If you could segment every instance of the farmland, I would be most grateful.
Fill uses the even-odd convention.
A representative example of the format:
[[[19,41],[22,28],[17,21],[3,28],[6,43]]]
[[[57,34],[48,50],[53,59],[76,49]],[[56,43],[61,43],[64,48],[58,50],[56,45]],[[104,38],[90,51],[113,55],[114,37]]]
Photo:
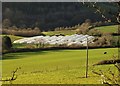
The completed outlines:
[[[106,72],[109,68],[111,68],[113,72],[117,73],[116,69],[115,69],[114,65],[105,65],[97,66],[93,67],[92,65],[102,60],[104,60],[113,59],[113,55],[118,56],[118,48],[101,48],[97,49],[89,49],[89,65],[88,78],[85,78],[85,73],[86,67],[85,69],[86,59],[86,49],[82,49],[70,50],[69,49],[65,50],[44,50],[33,52],[20,52],[4,54],[3,56],[2,65],[2,71],[3,79],[5,79],[9,77],[11,77],[11,72],[17,68],[17,67],[21,67],[21,68],[17,73],[18,76],[16,80],[11,83],[16,84],[100,84],[101,77],[96,75],[92,73],[92,69],[94,69],[96,71],[100,70],[100,69]],[[70,30],[68,31],[62,30],[64,31],[55,31],[43,32],[43,34],[48,35],[54,35],[59,34],[70,35],[75,34],[75,31]],[[95,27],[102,31],[105,32],[106,32],[106,28],[109,32],[109,28],[111,33],[112,32],[116,32],[117,26],[118,25],[113,26],[109,26]],[[25,48],[28,46],[33,46],[35,45],[25,44],[13,44],[13,48]],[[24,38],[24,37],[9,35],[7,35],[11,38],[12,42],[19,39]],[[119,38],[116,36],[113,37],[117,40]],[[8,84],[10,83],[8,82],[3,82]],[[107,54],[104,54],[104,52],[107,52]]]
[[[94,29],[98,29],[102,32],[113,33],[118,33],[118,25],[112,25],[110,26],[105,26],[97,27]]]
[[[17,83],[15,84],[100,84],[100,77],[96,75],[91,72],[93,68],[92,64],[102,60],[113,59],[113,55],[118,55],[118,48],[105,48],[103,49],[90,49],[89,52],[89,67],[88,78],[83,78],[85,75],[86,50],[57,50],[43,51],[31,52],[15,53],[11,53],[3,55],[3,74],[3,78],[10,77],[12,71],[18,67],[22,67],[21,68],[18,72],[17,71],[18,77],[13,83],[13,84]],[[96,66],[95,69],[96,70],[102,69],[104,71],[111,67],[114,72],[116,72],[116,70],[113,65],[103,65],[101,66]],[[106,50],[107,54],[103,54]]]
[[[105,26],[95,27],[95,29],[99,29],[102,33],[118,33],[118,25],[111,25],[109,26]],[[69,35],[75,34],[77,32],[74,30],[61,30],[59,31],[53,31],[43,32],[43,34],[48,35],[56,35],[60,34]]]
[[[119,33],[118,29],[118,25],[119,19],[117,14],[119,14],[118,9],[118,3],[98,3],[70,2],[66,3],[62,2],[49,3],[47,2],[41,3],[35,2],[37,3],[26,3],[28,2],[22,3],[19,2],[13,3],[14,2],[8,3],[3,2],[2,5],[2,23],[1,21],[2,28],[0,37],[1,37],[2,50],[0,50],[1,56],[0,62],[1,66],[0,67],[2,74],[0,74],[1,80],[0,78],[0,83],[7,84],[22,84],[26,85],[33,84],[59,84],[59,85],[63,84],[67,85],[72,84],[97,84],[119,84],[119,65],[118,52],[118,48],[120,43],[118,39]],[[88,73],[88,77],[86,77],[86,72]],[[94,65],[98,63],[101,65]],[[86,70],[88,66],[88,72]]]
[[[74,30],[62,30],[60,31],[55,31],[43,32],[43,34],[48,35],[56,35],[60,34],[69,35],[75,34],[77,32]]]
[[[19,39],[20,39],[24,38],[20,36],[8,35],[7,36],[9,36],[12,42]],[[6,35],[0,35],[0,36],[4,36]]]

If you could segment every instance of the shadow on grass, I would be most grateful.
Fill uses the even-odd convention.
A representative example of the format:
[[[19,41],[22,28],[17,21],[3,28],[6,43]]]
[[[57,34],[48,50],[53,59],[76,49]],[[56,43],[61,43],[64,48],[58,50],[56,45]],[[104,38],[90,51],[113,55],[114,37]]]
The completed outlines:
[[[12,59],[16,59],[27,58],[32,57],[32,55],[37,55],[41,54],[41,55],[46,53],[48,52],[41,51],[37,51],[35,52],[24,52],[10,53],[6,54],[2,56],[2,60]]]
[[[80,77],[75,77],[78,78],[84,78],[88,79],[87,78],[97,77],[99,76],[89,76],[86,78],[86,76],[82,76]]]
[[[33,55],[35,56],[36,55],[41,55],[46,54],[50,52],[65,52],[62,50],[40,50],[36,51],[32,51],[22,52],[17,52],[4,54],[3,53],[2,60],[12,59],[16,59],[27,58],[34,56]]]

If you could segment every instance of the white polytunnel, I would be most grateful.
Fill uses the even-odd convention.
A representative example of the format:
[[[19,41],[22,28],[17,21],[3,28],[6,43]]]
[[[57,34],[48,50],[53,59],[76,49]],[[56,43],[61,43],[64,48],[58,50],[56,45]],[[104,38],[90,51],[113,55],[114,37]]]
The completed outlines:
[[[16,40],[12,43],[18,43],[22,44],[20,43],[31,44],[39,44],[40,43],[45,44],[49,44],[53,45],[56,44],[60,45],[63,44],[67,44],[68,46],[73,44],[80,45],[81,45],[81,44],[85,46],[87,42],[87,38],[89,43],[95,43],[92,41],[96,38],[93,36],[85,35],[79,34],[81,35],[75,34],[74,35],[64,36],[38,36],[26,38],[18,39],[20,40]]]

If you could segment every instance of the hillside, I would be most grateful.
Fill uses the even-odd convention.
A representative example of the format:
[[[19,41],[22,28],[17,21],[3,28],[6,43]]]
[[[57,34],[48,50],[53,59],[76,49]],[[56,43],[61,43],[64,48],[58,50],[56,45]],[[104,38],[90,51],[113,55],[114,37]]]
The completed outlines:
[[[107,26],[97,27],[94,29],[98,29],[102,32],[111,33],[118,33],[118,25],[110,25],[112,26]]]
[[[3,13],[2,11],[3,17],[3,27],[5,23],[7,26],[16,26],[22,28],[33,28],[37,26],[38,27],[43,31],[55,30],[54,29],[54,28],[59,27],[64,27],[68,26],[70,27],[79,24],[83,23],[86,19],[88,19],[92,20],[92,22],[100,21],[104,21],[104,20],[99,13],[95,14],[95,10],[87,7],[81,3],[73,2],[75,3],[71,2],[67,3],[63,2],[49,3],[51,2],[41,3],[34,3],[26,2],[28,3],[9,2],[5,2],[2,4],[3,8]],[[112,3],[96,3],[105,10],[106,9],[105,15],[109,18],[113,18],[112,17],[109,12],[116,13],[118,11],[118,7],[117,7]],[[5,19],[8,19],[6,23]]]

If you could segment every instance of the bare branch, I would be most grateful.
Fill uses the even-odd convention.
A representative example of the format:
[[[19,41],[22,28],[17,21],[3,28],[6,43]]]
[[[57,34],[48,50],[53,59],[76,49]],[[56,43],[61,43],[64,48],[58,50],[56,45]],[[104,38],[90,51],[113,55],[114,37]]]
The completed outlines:
[[[114,64],[115,66],[118,70],[120,73],[120,67],[116,64]]]
[[[20,69],[22,68],[20,67],[16,68],[12,73],[12,74],[11,78],[0,80],[0,81],[4,82],[7,81],[11,81],[9,82],[16,80],[17,78],[16,72]]]
[[[116,59],[118,60],[104,60],[99,62],[95,64],[93,64],[93,66],[97,65],[101,65],[112,64],[120,63],[120,59]]]

